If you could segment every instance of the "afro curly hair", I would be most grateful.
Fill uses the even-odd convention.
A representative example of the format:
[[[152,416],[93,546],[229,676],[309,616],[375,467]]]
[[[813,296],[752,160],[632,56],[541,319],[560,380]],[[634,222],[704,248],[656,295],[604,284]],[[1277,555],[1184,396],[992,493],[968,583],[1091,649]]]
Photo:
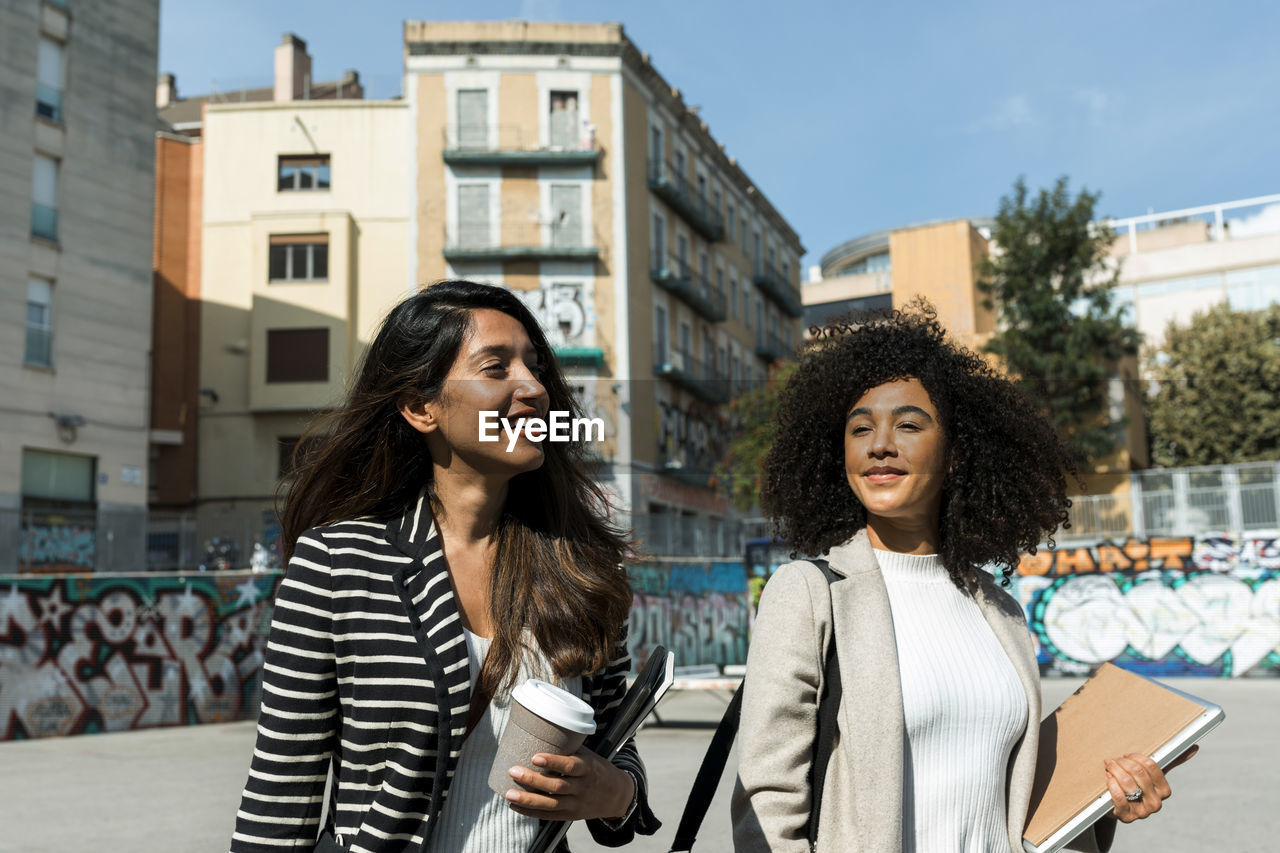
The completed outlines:
[[[967,589],[981,567],[996,565],[1011,573],[1024,551],[1034,553],[1040,542],[1068,522],[1067,476],[1078,477],[1070,451],[1049,423],[1013,383],[997,374],[982,357],[950,341],[928,302],[917,300],[903,309],[867,313],[814,330],[816,336],[800,351],[798,367],[780,393],[777,437],[766,457],[761,499],[780,537],[799,553],[819,556],[867,526],[867,513],[846,479],[843,432],[849,410],[870,389],[895,379],[919,379],[941,417],[949,471],[942,494],[939,553],[954,583]]]

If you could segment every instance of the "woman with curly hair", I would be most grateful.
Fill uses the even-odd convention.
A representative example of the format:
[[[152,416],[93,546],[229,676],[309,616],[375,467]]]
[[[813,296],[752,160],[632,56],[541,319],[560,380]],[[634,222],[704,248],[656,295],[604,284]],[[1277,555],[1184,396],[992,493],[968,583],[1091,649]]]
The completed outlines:
[[[632,594],[621,564],[629,542],[608,520],[604,496],[582,470],[582,442],[536,442],[517,425],[517,441],[484,440],[480,416],[491,411],[507,421],[580,411],[536,319],[515,295],[499,287],[449,280],[423,289],[393,308],[366,353],[346,400],[310,433],[285,492],[281,516],[288,567],[278,593],[264,663],[263,697],[256,744],[231,846],[233,853],[262,853],[288,848],[314,850],[374,853],[512,853],[528,849],[543,820],[584,820],[598,843],[616,847],[659,827],[647,804],[645,770],[631,741],[610,760],[584,748],[569,756],[538,754],[530,767],[498,768],[510,777],[503,795],[489,789],[489,773],[512,704],[512,686],[534,674],[580,697],[593,708],[597,732],[607,729],[625,692],[629,661],[625,636]],[[328,813],[322,813],[323,791],[331,774],[333,795]]]
[[[1010,382],[997,375],[982,358],[948,341],[930,308],[919,306],[870,316],[858,324],[826,328],[802,353],[795,372],[781,393],[777,437],[766,459],[762,502],[796,552],[825,556],[830,575],[806,559],[788,563],[775,573],[763,590],[748,659],[739,733],[739,775],[732,805],[736,851],[809,850],[811,807],[818,806],[817,847],[847,853],[963,851],[1019,852],[1034,773],[1040,708],[1039,674],[1031,637],[1020,605],[982,568],[994,564],[1008,571],[1067,520],[1067,476],[1075,473],[1070,452],[1049,424]],[[1134,754],[1115,758],[1104,767],[1116,818],[1127,823],[1155,812],[1170,792],[1163,773],[1149,757]],[[1080,849],[1108,849],[1116,821],[1107,819],[1076,840]],[[816,737],[819,701],[835,703],[835,736],[821,744]],[[823,671],[834,643],[836,667],[828,684]]]

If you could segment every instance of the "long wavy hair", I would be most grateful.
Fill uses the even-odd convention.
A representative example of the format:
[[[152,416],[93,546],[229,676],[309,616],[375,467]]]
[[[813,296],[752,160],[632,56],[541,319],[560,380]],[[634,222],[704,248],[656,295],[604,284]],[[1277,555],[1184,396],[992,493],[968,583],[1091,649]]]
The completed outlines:
[[[314,422],[298,443],[292,471],[281,482],[276,496],[286,560],[305,529],[355,517],[394,518],[425,489],[436,517],[442,508],[435,494],[431,459],[424,437],[408,425],[398,409],[407,400],[439,400],[449,371],[473,326],[472,313],[480,309],[497,310],[520,321],[546,370],[540,379],[549,397],[550,410],[581,416],[580,408],[535,317],[515,295],[503,288],[453,279],[432,285],[403,300],[390,312],[367,351],[341,406]],[[496,535],[496,552],[488,589],[494,636],[479,682],[492,695],[511,687],[526,653],[521,635],[528,629],[556,675],[563,678],[600,671],[614,658],[633,596],[621,563],[632,543],[609,519],[609,504],[603,492],[584,472],[585,442],[543,442],[544,461],[538,469],[513,476]]]
[[[868,525],[867,512],[846,480],[843,431],[848,411],[868,390],[889,381],[914,377],[921,382],[940,416],[950,470],[942,494],[939,553],[954,583],[965,588],[982,566],[998,566],[1007,575],[1015,569],[1023,552],[1032,553],[1068,521],[1067,477],[1078,477],[1070,450],[1046,419],[1013,383],[997,373],[981,356],[950,341],[929,304],[918,299],[903,310],[868,312],[818,329],[802,351],[797,368],[780,394],[777,437],[765,459],[762,503],[780,536],[801,554],[821,555]]]

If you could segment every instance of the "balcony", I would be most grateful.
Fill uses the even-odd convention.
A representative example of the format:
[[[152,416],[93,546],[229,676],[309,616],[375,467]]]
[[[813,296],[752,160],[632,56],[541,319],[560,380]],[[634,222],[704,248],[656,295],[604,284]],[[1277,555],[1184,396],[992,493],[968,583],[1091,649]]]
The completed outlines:
[[[771,264],[762,264],[757,266],[752,278],[753,283],[760,287],[785,310],[789,316],[799,318],[803,316],[803,305],[798,288],[794,286],[777,270]]]
[[[671,360],[659,360],[654,366],[654,375],[667,380],[707,402],[718,405],[729,402],[730,396],[730,380],[719,374],[714,365],[702,362],[685,353],[676,352],[671,354]]]
[[[555,347],[554,351],[557,359],[562,366],[592,367],[598,369],[604,366],[604,354],[602,349],[598,347]]]
[[[655,195],[662,199],[696,231],[709,242],[717,242],[723,240],[725,236],[723,221],[718,211],[713,208],[706,199],[698,195],[685,176],[669,164],[658,161],[649,161],[648,184]]]
[[[593,230],[589,234],[582,223],[556,223],[542,224],[524,221],[515,223],[465,225],[445,230],[443,255],[449,261],[494,261],[539,260],[593,261],[601,256],[599,234]]]
[[[593,165],[601,154],[593,133],[570,136],[564,132],[550,132],[544,140],[538,129],[517,125],[480,125],[445,128],[443,159],[447,164],[461,166],[568,166]]]
[[[789,357],[793,354],[787,346],[775,334],[758,333],[755,348],[756,355],[764,359],[775,362]]]
[[[655,284],[686,302],[702,317],[712,323],[723,322],[727,317],[727,301],[723,290],[713,287],[705,276],[694,272],[688,262],[675,257],[669,257],[663,261],[657,261],[651,271],[651,279]]]
[[[58,242],[58,209],[33,202],[31,220],[31,235],[54,243]]]

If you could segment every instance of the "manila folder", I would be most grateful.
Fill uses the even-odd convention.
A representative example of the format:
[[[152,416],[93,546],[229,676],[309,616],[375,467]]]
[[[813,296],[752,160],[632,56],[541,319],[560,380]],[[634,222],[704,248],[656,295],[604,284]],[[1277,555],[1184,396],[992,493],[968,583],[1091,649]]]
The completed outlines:
[[[1146,679],[1105,662],[1098,671],[1041,723],[1035,776],[1024,837],[1037,846],[1101,796],[1107,790],[1104,760],[1132,753],[1151,755],[1200,717],[1205,708]]]

